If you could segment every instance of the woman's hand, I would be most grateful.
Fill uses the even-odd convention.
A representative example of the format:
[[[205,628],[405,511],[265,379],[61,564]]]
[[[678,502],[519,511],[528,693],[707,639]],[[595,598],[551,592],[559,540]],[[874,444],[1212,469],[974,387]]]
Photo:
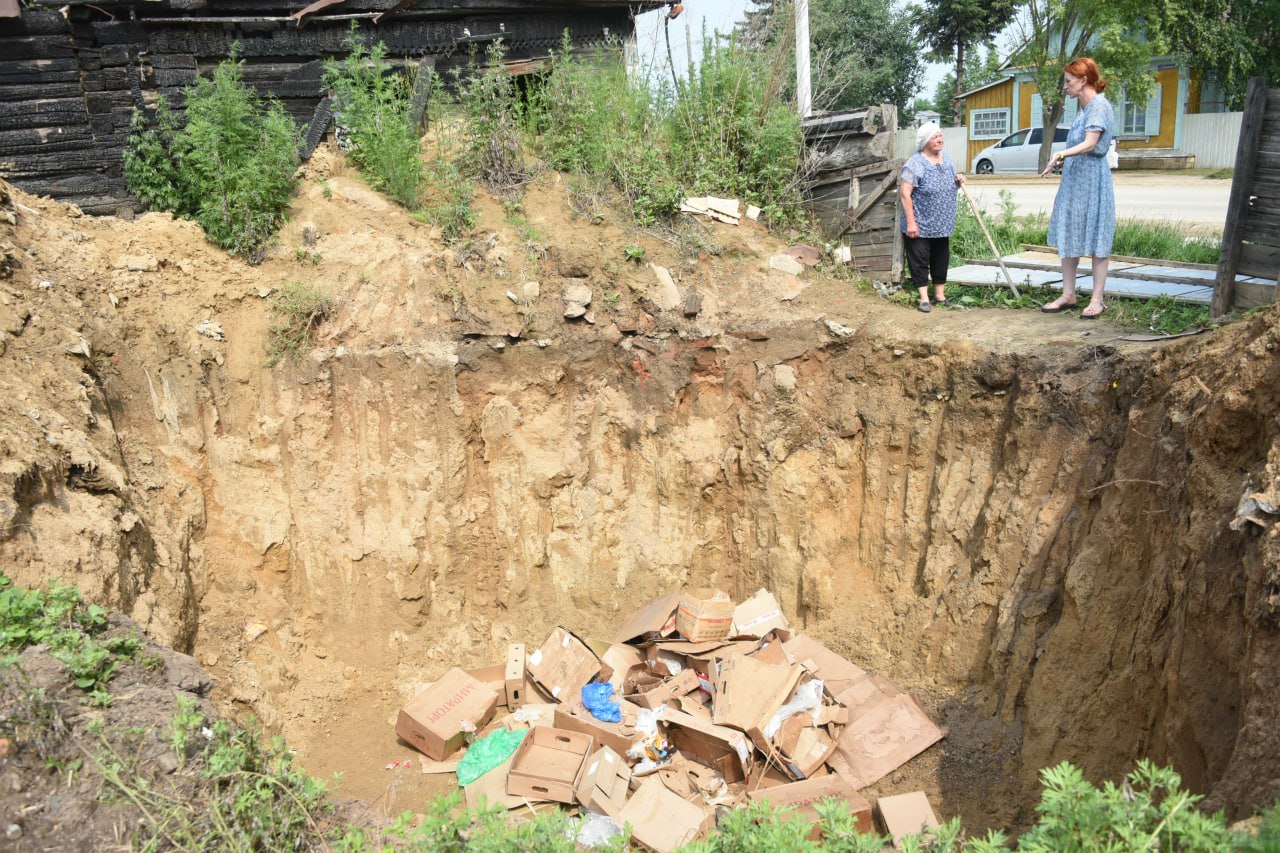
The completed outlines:
[[[1040,172],[1040,177],[1044,177],[1057,168],[1061,167],[1065,161],[1065,157],[1061,151],[1052,155],[1049,160],[1044,171]]]
[[[955,176],[955,182],[957,186],[963,185],[968,181],[965,175],[961,173],[957,173]]]
[[[914,220],[907,223],[906,236],[914,239],[919,236],[918,224]]]

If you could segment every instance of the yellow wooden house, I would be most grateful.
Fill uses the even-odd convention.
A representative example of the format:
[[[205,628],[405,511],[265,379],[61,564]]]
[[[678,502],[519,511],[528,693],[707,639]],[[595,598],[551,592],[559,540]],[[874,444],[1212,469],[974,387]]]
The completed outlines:
[[[1188,114],[1223,111],[1222,97],[1213,80],[1204,80],[1201,74],[1167,57],[1152,60],[1156,84],[1150,99],[1143,105],[1128,101],[1122,88],[1108,86],[1106,93],[1115,110],[1118,148],[1130,156],[1140,154],[1133,148],[1176,152],[1180,145],[1184,118]],[[967,164],[980,151],[1019,129],[1042,127],[1042,101],[1035,82],[1027,72],[1016,68],[1004,68],[1001,78],[957,95],[967,107],[968,137]],[[1068,98],[1062,124],[1069,125],[1075,117],[1076,102]]]

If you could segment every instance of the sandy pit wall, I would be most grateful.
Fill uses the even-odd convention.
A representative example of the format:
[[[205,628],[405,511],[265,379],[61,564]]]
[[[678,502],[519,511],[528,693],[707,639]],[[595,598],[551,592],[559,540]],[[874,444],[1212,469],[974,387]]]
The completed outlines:
[[[252,712],[307,749],[310,707],[348,708],[372,680],[402,695],[452,664],[493,661],[508,641],[536,642],[558,623],[601,637],[631,608],[672,585],[715,585],[741,598],[763,585],[779,596],[793,622],[861,664],[920,692],[950,732],[933,782],[943,809],[977,825],[1027,820],[1039,767],[1069,758],[1093,778],[1116,777],[1141,755],[1176,765],[1190,785],[1236,816],[1279,795],[1275,685],[1280,667],[1274,616],[1276,537],[1227,529],[1242,488],[1277,474],[1277,330],[1265,315],[1207,339],[1150,353],[1091,347],[1018,354],[988,352],[971,344],[889,340],[868,327],[805,323],[770,330],[767,341],[732,337],[604,340],[593,334],[495,349],[490,341],[319,349],[307,363],[263,371],[259,351],[193,357],[158,334],[116,348],[124,357],[106,366],[63,346],[56,378],[22,392],[24,419],[8,421],[0,497],[0,559],[19,583],[72,578],[93,598],[122,607],[158,638],[204,657],[230,706]],[[29,317],[9,333],[10,359],[40,333]]]

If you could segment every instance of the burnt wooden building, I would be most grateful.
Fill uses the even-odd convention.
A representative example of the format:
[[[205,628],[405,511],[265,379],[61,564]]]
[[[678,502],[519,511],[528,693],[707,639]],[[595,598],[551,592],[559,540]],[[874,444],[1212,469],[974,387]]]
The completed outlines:
[[[112,213],[133,204],[124,182],[122,156],[134,108],[154,106],[158,95],[180,104],[182,90],[227,57],[237,42],[247,84],[279,98],[302,127],[308,126],[323,95],[321,77],[324,59],[345,57],[352,20],[369,42],[384,42],[391,60],[441,71],[467,63],[473,50],[483,51],[500,38],[513,72],[533,70],[560,44],[566,29],[576,50],[625,45],[634,35],[634,13],[664,5],[653,0],[320,0],[311,4],[272,0],[64,0],[47,6],[22,0],[0,0],[0,174],[23,190],[76,204],[89,213]]]

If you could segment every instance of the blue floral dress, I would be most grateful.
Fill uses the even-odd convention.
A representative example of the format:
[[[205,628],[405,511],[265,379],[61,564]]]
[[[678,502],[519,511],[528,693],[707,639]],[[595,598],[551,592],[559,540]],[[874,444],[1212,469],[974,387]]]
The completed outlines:
[[[1068,148],[1083,142],[1088,131],[1100,131],[1101,135],[1093,151],[1066,158],[1049,222],[1048,245],[1056,247],[1060,257],[1110,257],[1115,231],[1114,185],[1106,155],[1114,133],[1114,110],[1103,94],[1097,94],[1076,116],[1066,141]]]
[[[957,205],[956,168],[944,150],[940,163],[932,163],[918,151],[906,161],[901,172],[901,180],[913,187],[911,194],[914,213],[920,238],[935,238],[952,236],[955,228]],[[905,209],[900,211],[900,230],[905,233],[907,229]]]

